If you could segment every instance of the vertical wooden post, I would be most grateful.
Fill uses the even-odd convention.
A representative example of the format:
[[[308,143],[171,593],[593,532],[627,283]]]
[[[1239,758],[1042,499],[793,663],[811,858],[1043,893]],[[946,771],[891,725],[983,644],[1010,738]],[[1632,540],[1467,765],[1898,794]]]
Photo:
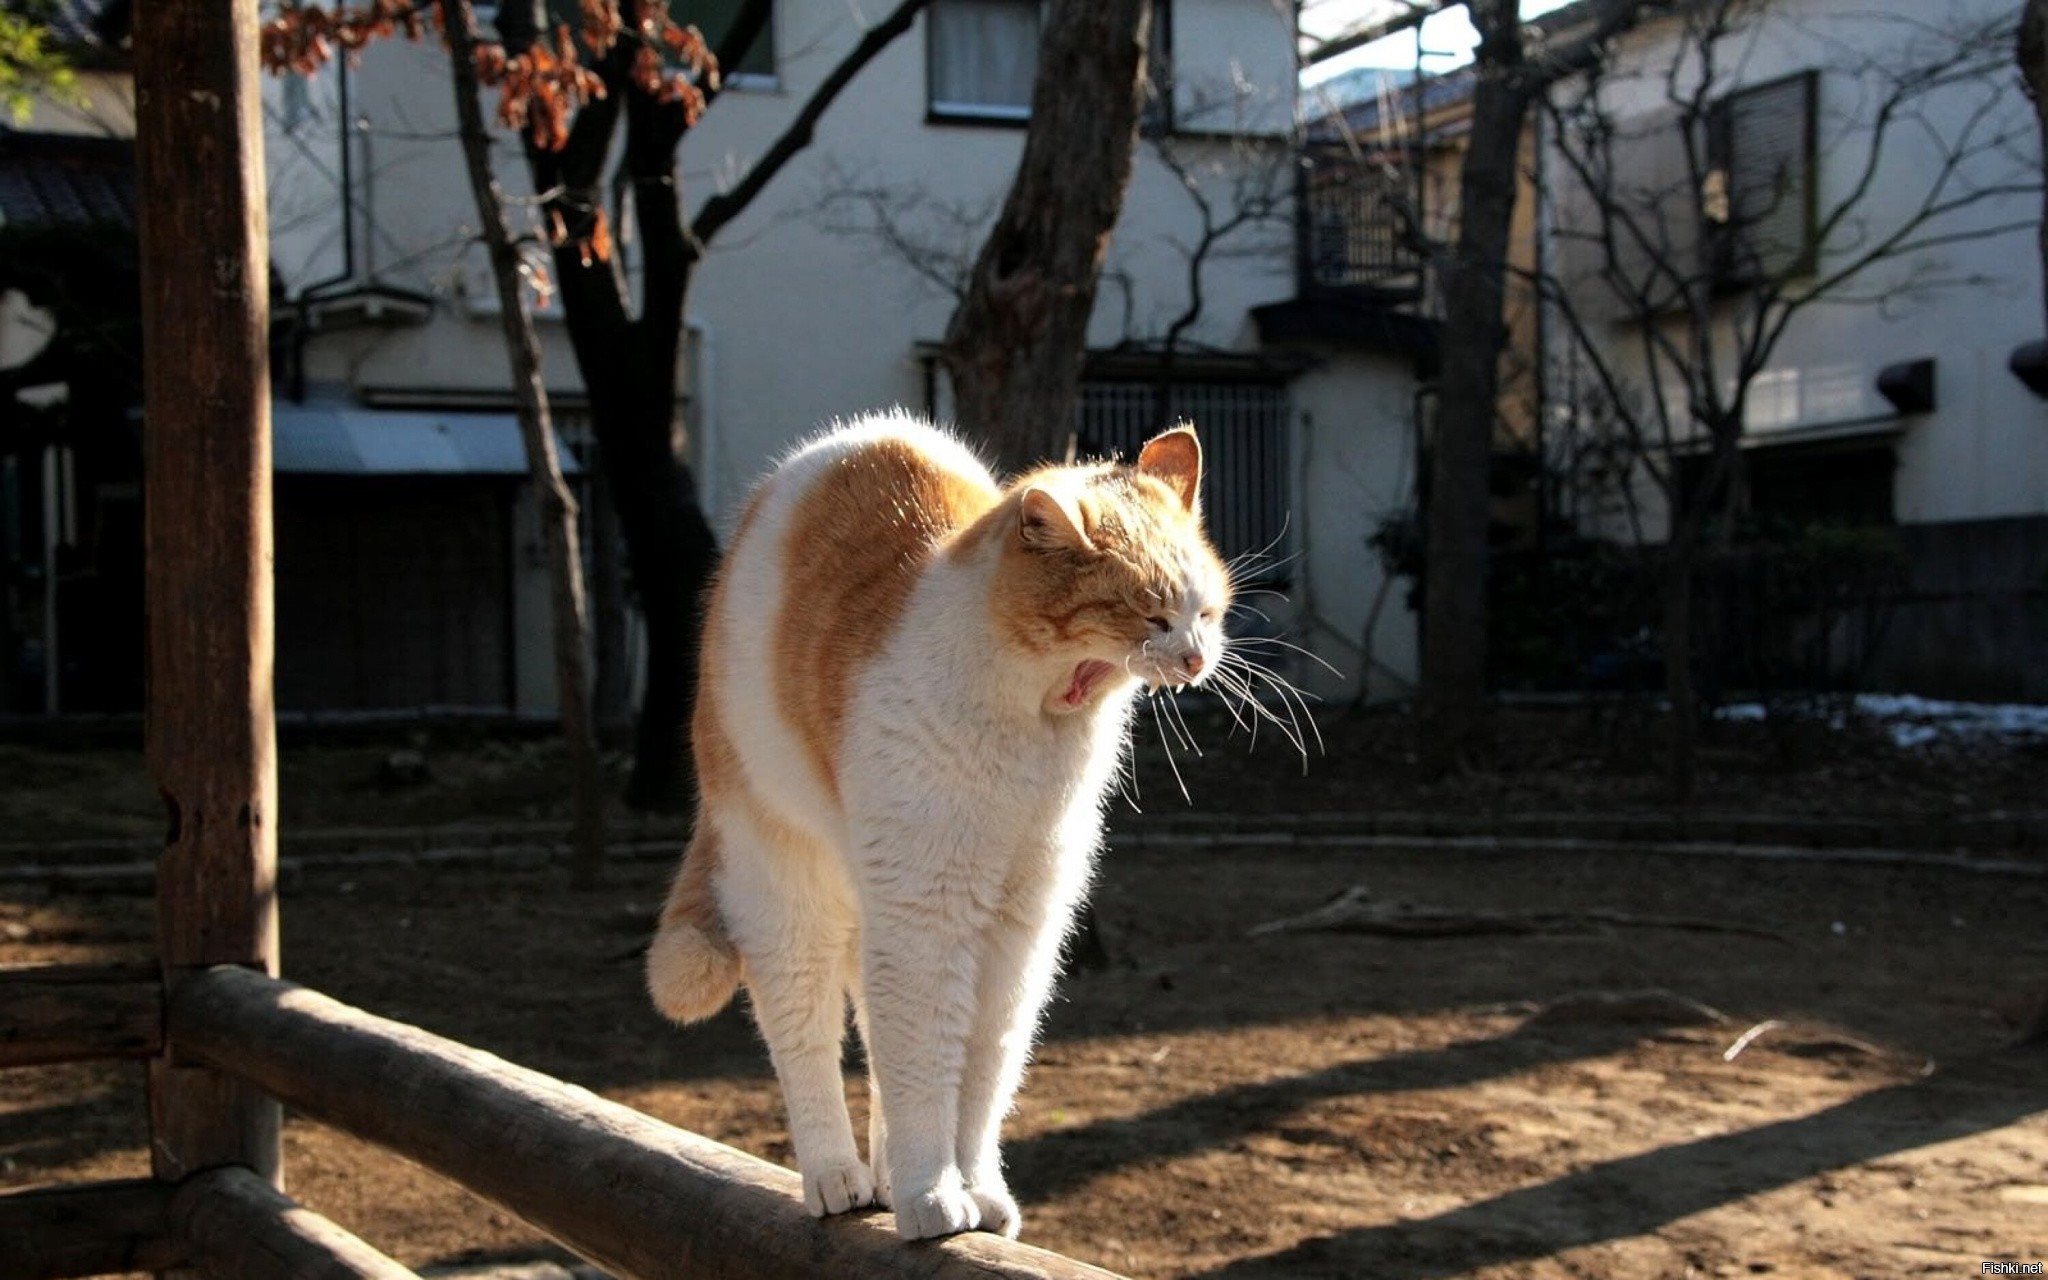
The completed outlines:
[[[258,0],[150,1],[135,6],[135,49],[145,365],[145,471],[149,685],[146,733],[150,769],[167,806],[169,829],[158,875],[158,940],[167,985],[197,967],[231,963],[275,974],[277,964],[276,833],[267,228],[257,54]],[[200,1168],[239,1163],[274,1181],[280,1164],[278,1105],[248,1085],[179,1059],[174,1041],[150,1068],[152,1163],[159,1178],[179,1179]]]

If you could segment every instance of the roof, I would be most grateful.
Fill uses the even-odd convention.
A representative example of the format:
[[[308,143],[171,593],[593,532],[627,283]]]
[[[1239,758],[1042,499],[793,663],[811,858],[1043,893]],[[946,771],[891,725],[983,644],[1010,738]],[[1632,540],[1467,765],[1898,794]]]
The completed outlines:
[[[0,225],[82,225],[110,223],[133,227],[135,221],[136,193],[134,147],[130,140],[89,136],[31,133],[0,129]]]
[[[370,409],[344,403],[280,403],[272,406],[273,468],[277,473],[321,475],[527,475],[527,466],[517,418],[510,413],[418,412]],[[565,474],[581,468],[557,443],[558,455]]]
[[[1439,118],[1443,111],[1471,100],[1477,79],[1469,65],[1443,74],[1416,79],[1411,77],[1391,93],[1366,96],[1343,105],[1333,120],[1328,114],[1312,120],[1309,129],[1310,141],[1340,141],[1347,137],[1374,140],[1384,128],[1392,128],[1398,136],[1405,136],[1418,112],[1426,118],[1434,118],[1430,137],[1439,139],[1449,135],[1448,123]]]
[[[1255,307],[1250,311],[1263,344],[1276,345],[1305,342],[1342,344],[1366,350],[1413,356],[1420,364],[1432,365],[1438,356],[1438,326],[1435,321],[1376,302],[1340,294],[1308,296]]]

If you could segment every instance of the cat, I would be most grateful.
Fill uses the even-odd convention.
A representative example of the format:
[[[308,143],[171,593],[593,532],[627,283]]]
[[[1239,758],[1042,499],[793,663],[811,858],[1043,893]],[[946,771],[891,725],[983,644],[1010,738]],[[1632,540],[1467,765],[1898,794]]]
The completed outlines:
[[[752,495],[709,596],[693,730],[700,814],[647,955],[647,985],[658,1008],[681,1023],[714,1015],[744,981],[781,1085],[807,1208],[819,1217],[879,1202],[908,1240],[978,1229],[1015,1237],[1021,1216],[1003,1177],[997,1132],[1019,1086],[1067,932],[1100,847],[1103,802],[1120,769],[1137,692],[1200,684],[1222,659],[1231,578],[1202,531],[1200,446],[1191,427],[1175,427],[1146,442],[1135,463],[1044,466],[1002,488],[957,438],[898,411],[841,424],[787,456]],[[857,1152],[842,1085],[841,1053],[849,997],[869,1063],[869,1166]]]

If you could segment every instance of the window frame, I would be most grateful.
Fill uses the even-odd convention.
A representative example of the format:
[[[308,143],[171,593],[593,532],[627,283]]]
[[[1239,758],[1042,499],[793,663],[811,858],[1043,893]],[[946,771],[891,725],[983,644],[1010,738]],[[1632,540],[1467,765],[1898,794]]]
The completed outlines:
[[[1793,279],[1811,274],[1817,267],[1819,246],[1819,69],[1810,68],[1733,89],[1717,98],[1708,108],[1706,150],[1708,183],[1719,174],[1719,198],[1729,206],[1725,219],[1713,218],[1704,207],[1700,212],[1702,229],[1712,242],[1714,284],[1722,291],[1737,291],[1775,279]],[[1797,250],[1782,267],[1764,261],[1764,249],[1751,241],[1733,206],[1739,196],[1736,179],[1742,160],[1742,144],[1737,125],[1738,106],[1743,100],[1781,92],[1796,84],[1801,91],[1798,155],[1800,187],[1797,193],[1800,238]]]
[[[1172,0],[1155,0],[1144,71],[1147,89],[1146,100],[1140,107],[1139,126],[1142,137],[1169,136],[1177,131],[1174,97],[1174,16]],[[1029,101],[1020,106],[939,101],[934,94],[937,28],[934,16],[943,0],[934,0],[922,16],[925,33],[925,87],[926,123],[934,124],[1006,127],[1027,127],[1032,116]],[[1039,19],[1038,36],[1042,48],[1045,3],[1036,4]],[[1033,52],[1033,80],[1035,86],[1037,49]],[[955,0],[971,4],[975,0]]]
[[[1032,117],[1029,100],[1020,106],[1008,104],[941,101],[936,94],[939,25],[937,19],[941,6],[949,0],[933,0],[922,15],[925,32],[925,58],[924,62],[926,123],[936,124],[1025,128]],[[1037,60],[1044,33],[1044,6],[1042,2],[1033,5],[1037,23],[1036,38],[1041,44],[1032,50],[1032,80],[1035,85]],[[950,0],[951,3],[969,6],[984,0]]]

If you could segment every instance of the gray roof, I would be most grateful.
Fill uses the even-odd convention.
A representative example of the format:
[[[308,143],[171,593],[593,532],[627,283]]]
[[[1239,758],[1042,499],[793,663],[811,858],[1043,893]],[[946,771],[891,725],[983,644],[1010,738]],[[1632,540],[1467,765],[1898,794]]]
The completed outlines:
[[[20,132],[0,129],[0,224],[10,225],[111,223],[132,226],[136,219],[134,144],[124,139]]]

